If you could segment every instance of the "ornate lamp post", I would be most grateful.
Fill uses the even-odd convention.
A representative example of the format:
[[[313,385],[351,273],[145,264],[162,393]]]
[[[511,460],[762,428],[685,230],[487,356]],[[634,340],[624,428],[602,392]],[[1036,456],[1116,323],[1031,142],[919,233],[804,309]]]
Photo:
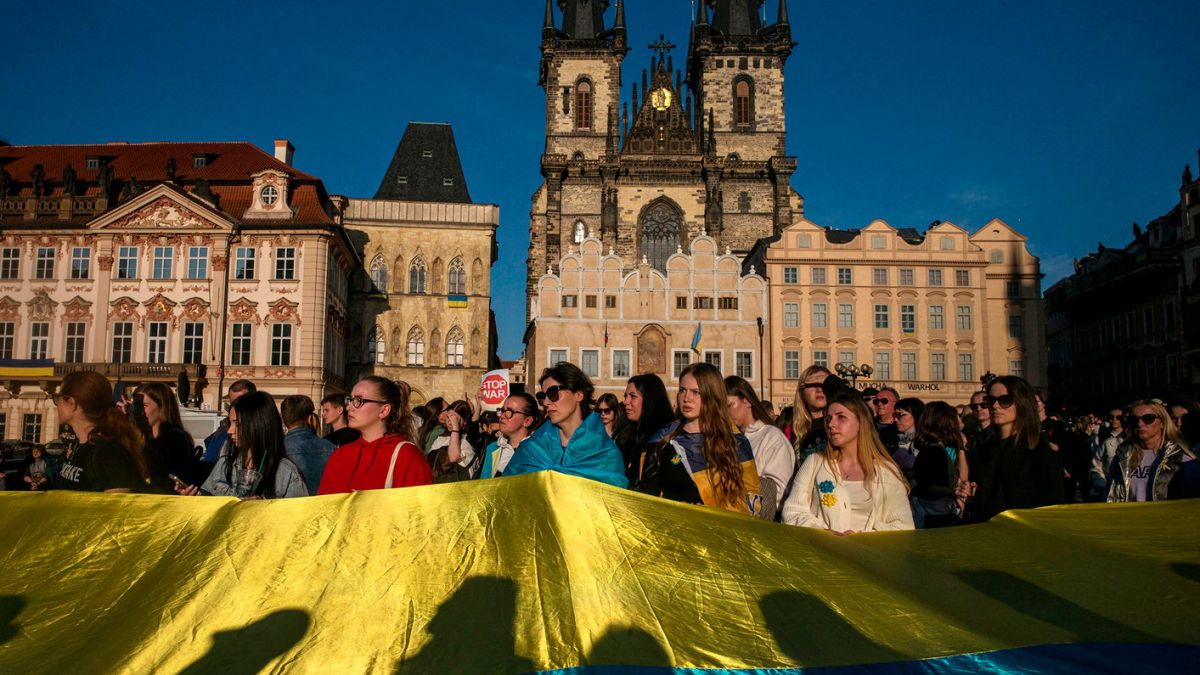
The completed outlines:
[[[982,389],[986,391],[992,380],[996,379],[998,376],[988,370],[979,378],[982,386]]]
[[[859,376],[868,377],[873,373],[873,369],[869,364],[856,365],[852,363],[837,363],[834,369],[837,374],[841,377],[850,379],[852,387],[856,387],[856,381]]]

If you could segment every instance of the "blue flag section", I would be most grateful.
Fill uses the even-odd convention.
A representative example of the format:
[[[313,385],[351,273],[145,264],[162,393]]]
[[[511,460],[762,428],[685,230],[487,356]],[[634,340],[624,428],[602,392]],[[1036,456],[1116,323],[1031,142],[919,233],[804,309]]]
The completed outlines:
[[[1007,512],[980,526],[844,536],[761,521],[731,512],[675,503],[552,471],[491,480],[271,501],[69,493],[0,493],[0,567],[0,673],[229,672],[661,675],[668,673],[780,675],[790,673],[1183,673],[1200,663],[1200,500],[1120,505],[1079,505]]]

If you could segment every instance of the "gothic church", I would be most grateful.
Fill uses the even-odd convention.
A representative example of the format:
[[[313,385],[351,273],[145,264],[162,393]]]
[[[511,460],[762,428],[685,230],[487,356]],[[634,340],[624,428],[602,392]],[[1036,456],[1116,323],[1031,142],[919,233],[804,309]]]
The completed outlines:
[[[621,65],[630,49],[622,0],[609,13],[609,0],[547,0],[542,31],[540,78],[546,97],[545,149],[541,159],[542,186],[534,193],[527,267],[527,309],[540,277],[586,238],[594,235],[630,269],[644,261],[663,272],[667,258],[706,234],[720,247],[744,256],[758,239],[776,234],[803,213],[803,200],[789,185],[797,161],[785,152],[784,65],[793,47],[785,0],[778,1],[775,23],[765,24],[761,0],[701,0],[691,24],[690,41],[682,68],[675,67],[674,46],[661,38],[648,46],[653,53],[639,80],[623,89]]]

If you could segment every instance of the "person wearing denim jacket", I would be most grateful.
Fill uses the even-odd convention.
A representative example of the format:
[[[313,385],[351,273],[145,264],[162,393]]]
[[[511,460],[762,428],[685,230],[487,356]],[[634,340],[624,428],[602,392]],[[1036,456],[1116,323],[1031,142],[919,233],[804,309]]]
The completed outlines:
[[[333,443],[316,435],[311,424],[315,409],[312,399],[303,395],[293,395],[283,399],[280,410],[283,421],[288,430],[284,437],[284,444],[287,456],[301,472],[309,495],[316,495],[326,464],[336,447]]]

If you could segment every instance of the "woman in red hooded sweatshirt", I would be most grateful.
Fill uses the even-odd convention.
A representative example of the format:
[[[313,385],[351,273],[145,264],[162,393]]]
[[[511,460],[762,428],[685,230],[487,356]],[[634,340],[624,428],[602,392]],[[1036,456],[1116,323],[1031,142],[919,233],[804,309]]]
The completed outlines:
[[[344,493],[355,491],[432,484],[432,476],[428,465],[418,448],[408,440],[413,425],[406,392],[398,383],[378,376],[369,376],[359,380],[346,400],[349,426],[361,432],[360,438],[336,449],[328,461],[318,489],[318,495]]]

